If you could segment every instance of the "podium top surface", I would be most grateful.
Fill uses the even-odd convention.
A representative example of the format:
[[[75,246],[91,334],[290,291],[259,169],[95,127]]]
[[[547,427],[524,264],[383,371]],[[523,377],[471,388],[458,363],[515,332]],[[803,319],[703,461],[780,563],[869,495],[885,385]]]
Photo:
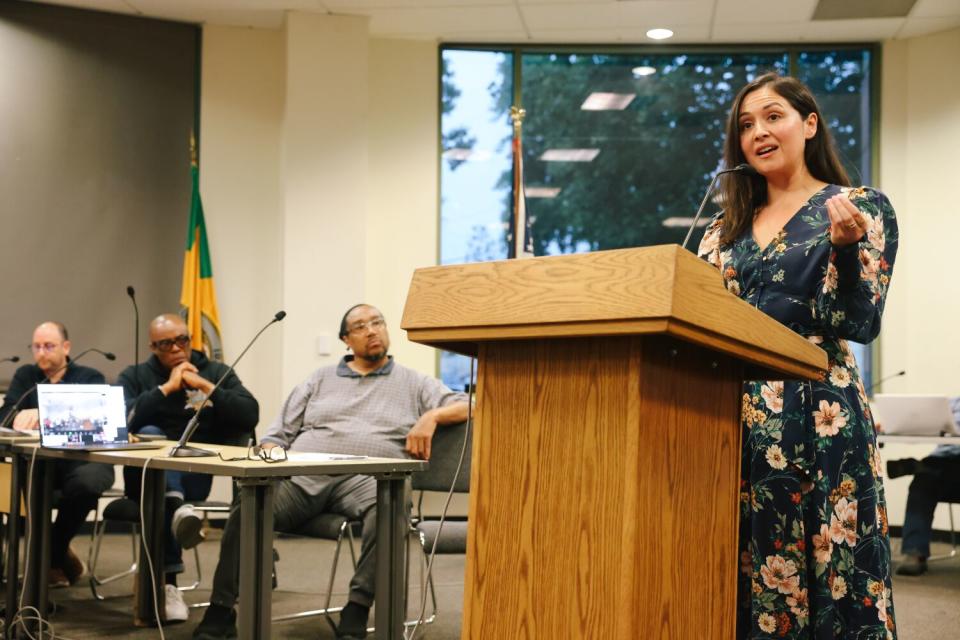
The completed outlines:
[[[414,272],[401,324],[410,340],[463,354],[475,355],[478,343],[507,340],[657,334],[669,335],[721,352],[760,368],[762,373],[791,378],[821,378],[827,364],[826,352],[726,290],[718,270],[677,245],[662,245],[653,247],[421,268]]]

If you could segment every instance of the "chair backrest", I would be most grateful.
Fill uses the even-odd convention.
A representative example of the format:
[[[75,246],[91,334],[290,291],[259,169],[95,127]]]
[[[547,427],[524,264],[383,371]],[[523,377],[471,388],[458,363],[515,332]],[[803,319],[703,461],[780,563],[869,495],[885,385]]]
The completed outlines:
[[[431,454],[428,470],[412,474],[411,482],[414,490],[431,491],[448,491],[453,483],[465,437],[467,441],[462,468],[453,491],[463,493],[468,492],[471,472],[472,440],[472,425],[466,422],[454,425],[438,426],[431,443]]]

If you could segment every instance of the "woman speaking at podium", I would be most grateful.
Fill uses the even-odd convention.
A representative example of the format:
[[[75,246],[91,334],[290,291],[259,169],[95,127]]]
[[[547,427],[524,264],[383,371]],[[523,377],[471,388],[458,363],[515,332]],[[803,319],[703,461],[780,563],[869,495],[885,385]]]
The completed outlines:
[[[878,334],[897,248],[898,233],[894,210],[883,193],[868,187],[851,188],[819,108],[809,89],[796,79],[765,73],[744,87],[735,98],[727,126],[725,162],[730,167],[749,162],[758,175],[726,175],[721,190],[724,210],[709,224],[698,253],[721,271],[727,289],[827,351],[829,369],[823,381],[754,381],[746,383],[742,399],[743,439],[741,471],[737,637],[881,640],[896,638],[891,592],[888,526],[874,427],[856,363],[847,341],[870,343]]]

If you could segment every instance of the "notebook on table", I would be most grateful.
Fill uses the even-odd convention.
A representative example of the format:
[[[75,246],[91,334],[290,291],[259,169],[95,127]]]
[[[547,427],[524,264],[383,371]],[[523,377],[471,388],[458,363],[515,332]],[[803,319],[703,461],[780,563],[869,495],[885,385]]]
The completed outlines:
[[[99,451],[162,448],[160,444],[145,442],[131,443],[127,438],[126,412],[122,387],[93,384],[42,384],[37,386],[41,447],[70,450]]]
[[[877,394],[872,398],[871,407],[875,421],[882,425],[883,434],[890,435],[932,436],[957,435],[958,429],[955,423],[948,396],[900,394]]]

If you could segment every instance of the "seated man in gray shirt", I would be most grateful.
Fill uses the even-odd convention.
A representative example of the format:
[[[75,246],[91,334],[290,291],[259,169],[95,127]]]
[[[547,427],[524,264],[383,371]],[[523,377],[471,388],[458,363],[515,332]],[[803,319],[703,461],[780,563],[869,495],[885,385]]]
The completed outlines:
[[[338,335],[353,353],[343,358],[338,365],[321,368],[292,391],[261,443],[264,448],[279,446],[294,451],[337,453],[399,458],[409,455],[429,460],[432,436],[438,426],[464,422],[467,417],[466,395],[453,392],[437,380],[396,364],[388,354],[389,338],[383,315],[374,307],[362,303],[345,312]],[[369,610],[374,598],[376,510],[376,480],[370,476],[300,476],[281,481],[276,487],[273,504],[275,529],[291,530],[321,513],[334,512],[363,522],[361,553],[356,571],[350,583],[350,593],[336,632],[337,639],[365,638]],[[211,604],[192,637],[204,640],[236,638],[235,604],[238,596],[239,538],[239,507],[235,506],[224,529],[219,562],[215,573]]]

